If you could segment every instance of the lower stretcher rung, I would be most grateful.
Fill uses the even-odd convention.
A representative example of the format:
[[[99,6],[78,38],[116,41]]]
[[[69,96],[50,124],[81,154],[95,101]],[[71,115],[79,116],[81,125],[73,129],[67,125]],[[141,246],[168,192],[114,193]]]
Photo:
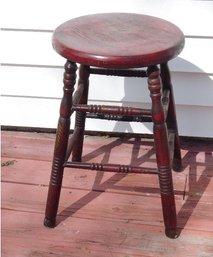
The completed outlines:
[[[157,169],[141,167],[130,166],[126,165],[112,164],[91,163],[75,162],[66,162],[64,165],[64,167],[82,169],[95,170],[100,171],[113,172],[128,173],[132,173],[151,174],[158,174],[158,173]]]
[[[113,120],[117,121],[134,122],[152,122],[152,118],[149,116],[144,115],[139,116],[121,115],[105,114],[101,114],[87,113],[86,117],[89,118],[94,119],[98,119]]]

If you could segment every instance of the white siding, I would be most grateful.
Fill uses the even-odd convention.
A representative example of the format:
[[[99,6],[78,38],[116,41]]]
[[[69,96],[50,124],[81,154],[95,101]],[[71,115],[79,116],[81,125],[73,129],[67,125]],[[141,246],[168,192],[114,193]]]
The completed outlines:
[[[147,0],[110,0],[106,1],[94,0],[86,1],[80,0],[76,1],[64,0],[47,1],[39,0],[35,1],[23,0],[2,0],[1,28],[1,73],[0,77],[1,89],[1,125],[54,128],[57,124],[60,100],[62,93],[62,79],[64,59],[52,50],[51,41],[52,31],[61,23],[71,18],[86,14],[100,12],[137,12],[157,16],[168,20],[179,26],[186,36],[186,45],[180,56],[169,63],[171,69],[177,107],[177,112],[180,134],[187,136],[213,137],[213,32],[211,24],[213,24],[213,1]],[[91,103],[133,104],[137,106],[147,106],[150,102],[148,90],[142,90],[146,87],[146,80],[136,79],[96,76],[92,76],[90,80],[91,87],[89,97]],[[151,133],[151,127],[147,125],[110,122],[94,120],[88,120],[86,126],[87,130],[97,130],[104,131],[108,130]]]

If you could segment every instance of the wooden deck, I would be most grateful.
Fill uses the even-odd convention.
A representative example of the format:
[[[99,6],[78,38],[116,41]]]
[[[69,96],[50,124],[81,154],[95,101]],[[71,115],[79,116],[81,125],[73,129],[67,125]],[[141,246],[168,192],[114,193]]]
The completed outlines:
[[[55,135],[49,134],[14,132],[2,131],[2,257],[9,257],[88,257],[136,257],[140,256],[165,257],[209,257],[213,255],[213,141],[182,140],[182,152],[184,167],[183,173],[173,173],[178,217],[178,225],[181,230],[180,238],[173,240],[165,237],[162,216],[157,177],[153,175],[140,175],[136,174],[126,175],[80,170],[65,170],[57,227],[53,229],[49,229],[43,226],[44,211],[47,193]],[[84,160],[132,164],[150,167],[155,165],[155,158],[152,144],[149,140],[141,139],[85,136]],[[143,146],[139,149],[142,140]]]

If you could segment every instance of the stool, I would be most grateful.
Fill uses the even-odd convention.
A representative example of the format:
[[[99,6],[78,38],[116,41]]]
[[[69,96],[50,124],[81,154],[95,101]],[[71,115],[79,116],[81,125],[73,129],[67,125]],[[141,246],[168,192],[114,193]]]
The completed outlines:
[[[167,62],[178,55],[184,47],[184,36],[178,27],[164,20],[150,16],[126,13],[105,13],[84,16],[65,22],[54,31],[53,38],[53,47],[60,55],[67,59],[64,75],[64,93],[61,103],[52,168],[45,214],[44,225],[48,227],[55,227],[62,182],[64,167],[88,169],[102,171],[113,172],[157,174],[159,178],[163,215],[166,235],[171,238],[178,237],[175,203],[171,167],[176,171],[180,171],[182,167],[173,93],[169,70]],[[153,122],[153,132],[157,163],[157,169],[146,168],[115,164],[89,163],[81,162],[86,118],[104,119],[134,122]],[[147,77],[152,103],[151,109],[87,104],[88,97],[89,79],[90,74],[110,75],[128,77]],[[76,117],[74,131],[70,137],[70,115],[76,111]],[[77,67],[76,63],[79,63],[79,79],[77,89],[73,96]],[[68,160],[72,153],[72,161]]]

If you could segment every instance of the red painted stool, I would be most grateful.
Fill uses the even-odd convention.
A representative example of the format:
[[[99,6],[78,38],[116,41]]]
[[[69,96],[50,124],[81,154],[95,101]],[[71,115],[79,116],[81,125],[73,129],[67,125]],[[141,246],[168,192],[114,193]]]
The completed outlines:
[[[172,86],[167,62],[178,55],[184,47],[184,36],[178,27],[162,19],[144,15],[123,13],[110,13],[90,15],[76,18],[64,23],[56,29],[53,35],[53,48],[66,59],[64,78],[64,93],[60,108],[60,116],[57,131],[53,161],[44,224],[49,227],[55,227],[64,167],[98,170],[110,172],[141,173],[153,173],[158,175],[160,186],[165,232],[168,237],[176,238],[178,234],[177,229],[176,213],[171,168],[179,172],[182,166]],[[110,164],[94,164],[81,162],[85,123],[85,118],[96,118],[117,120],[122,121],[153,122],[153,130],[157,162],[157,169],[145,169],[131,166]],[[152,109],[145,109],[130,107],[87,105],[89,81],[89,74],[108,75],[130,77],[148,77],[148,85],[152,102]],[[69,139],[70,125],[70,116],[75,110],[76,118],[74,132]],[[73,96],[77,67],[76,63],[80,64],[78,87]],[[72,161],[67,160],[72,153]]]

